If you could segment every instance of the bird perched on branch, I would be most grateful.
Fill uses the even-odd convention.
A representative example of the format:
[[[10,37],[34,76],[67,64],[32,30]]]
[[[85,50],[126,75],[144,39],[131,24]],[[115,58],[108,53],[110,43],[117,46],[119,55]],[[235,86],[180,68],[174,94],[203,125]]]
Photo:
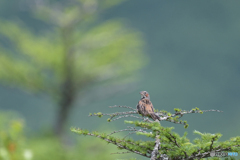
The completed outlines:
[[[153,106],[150,100],[150,96],[148,92],[146,91],[141,91],[140,94],[141,94],[141,98],[137,105],[137,107],[138,113],[142,115],[142,116],[146,116],[149,117],[149,116],[155,121],[156,119],[160,120],[160,117],[155,114]]]

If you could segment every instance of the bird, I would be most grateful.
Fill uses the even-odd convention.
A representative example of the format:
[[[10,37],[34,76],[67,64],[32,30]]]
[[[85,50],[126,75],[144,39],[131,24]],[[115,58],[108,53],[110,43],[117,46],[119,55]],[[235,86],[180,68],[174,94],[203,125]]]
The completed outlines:
[[[137,109],[138,113],[142,115],[143,117],[145,116],[149,117],[150,116],[154,121],[156,120],[160,120],[160,117],[159,116],[155,114],[153,106],[151,101],[150,100],[150,96],[148,92],[146,91],[141,91],[140,94],[141,94],[141,98],[138,103],[137,105]]]

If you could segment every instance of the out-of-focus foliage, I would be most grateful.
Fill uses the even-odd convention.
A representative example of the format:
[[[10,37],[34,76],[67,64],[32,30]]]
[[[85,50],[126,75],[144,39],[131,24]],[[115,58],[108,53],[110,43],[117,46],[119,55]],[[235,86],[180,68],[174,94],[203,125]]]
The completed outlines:
[[[0,80],[6,84],[19,87],[33,91],[48,93],[55,99],[60,107],[56,122],[55,133],[60,135],[63,131],[63,126],[66,122],[69,115],[69,111],[79,92],[92,84],[100,82],[105,85],[120,84],[124,84],[136,79],[136,72],[146,64],[147,60],[142,51],[143,42],[140,34],[124,25],[123,21],[119,20],[107,20],[100,23],[97,18],[105,9],[117,4],[122,1],[116,1],[102,0],[104,1],[90,0],[54,1],[42,0],[44,1],[26,1],[24,5],[29,5],[37,23],[47,26],[46,29],[32,31],[33,27],[21,21],[17,22],[0,20]]]
[[[35,14],[45,23],[51,25],[50,29],[42,31],[36,34],[32,31],[30,27],[21,22],[0,21],[0,36],[1,40],[0,47],[0,79],[7,83],[38,91],[43,90],[53,94],[59,93],[61,89],[61,85],[65,83],[66,77],[70,73],[73,77],[72,82],[76,90],[83,87],[92,82],[107,80],[121,80],[127,77],[132,77],[134,71],[139,69],[147,63],[142,61],[146,58],[141,50],[142,42],[140,34],[133,30],[127,29],[121,21],[114,20],[110,20],[100,24],[93,24],[96,17],[103,8],[111,5],[110,1],[105,1],[101,2],[95,1],[76,1],[73,3],[66,3],[66,6],[57,4],[41,5],[37,6]]]
[[[57,138],[53,136],[48,136],[46,137],[41,137],[35,138],[30,141],[30,147],[32,150],[34,154],[34,160],[47,160],[51,159],[64,160],[92,160],[96,159],[101,160],[108,160],[117,159],[121,157],[125,157],[127,156],[119,155],[115,155],[117,154],[112,155],[110,155],[118,150],[112,146],[114,145],[104,143],[96,139],[91,139],[88,137],[79,139],[76,145],[68,146],[63,146]]]
[[[42,135],[30,136],[26,136],[24,131],[27,129],[24,126],[23,120],[19,118],[16,114],[5,112],[1,112],[0,115],[0,160],[47,160],[51,159],[62,160],[89,160],[93,159],[104,160],[109,160],[116,159],[120,157],[125,157],[122,155],[112,155],[110,154],[116,152],[116,149],[110,145],[100,142],[96,139],[91,141],[88,137],[86,138],[82,138],[77,140],[70,145],[63,145],[56,136],[50,134],[46,135]]]
[[[23,124],[24,126],[23,120],[17,118],[16,114],[8,112],[3,112],[5,113],[0,113],[0,160],[31,160],[32,158],[32,152],[31,150],[26,148],[25,138],[23,132]]]
[[[53,33],[46,33],[42,35],[33,35],[26,26],[24,27],[15,23],[4,21],[4,23],[2,20],[0,28],[1,35],[9,41],[13,48],[9,49],[1,46],[0,57],[0,78],[8,83],[11,82],[18,84],[31,89],[42,89],[50,91],[51,89],[58,90],[58,86],[63,82],[65,74],[64,68],[65,58],[64,48],[57,32]],[[139,49],[141,42],[137,40],[138,34],[134,33],[122,28],[121,23],[116,21],[109,21],[88,31],[88,33],[82,33],[81,37],[79,37],[79,43],[72,46],[73,52],[71,55],[76,87],[80,87],[81,82],[86,82],[89,80],[101,80],[115,77],[116,78],[122,75],[128,75],[133,71],[140,68],[143,57]],[[17,56],[12,54],[17,52]]]

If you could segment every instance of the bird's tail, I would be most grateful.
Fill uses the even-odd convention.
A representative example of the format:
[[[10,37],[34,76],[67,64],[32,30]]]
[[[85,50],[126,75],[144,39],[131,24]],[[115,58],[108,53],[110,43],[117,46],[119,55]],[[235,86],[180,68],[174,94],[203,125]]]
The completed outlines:
[[[153,112],[151,113],[150,114],[151,117],[154,121],[158,119],[160,122],[160,117]]]

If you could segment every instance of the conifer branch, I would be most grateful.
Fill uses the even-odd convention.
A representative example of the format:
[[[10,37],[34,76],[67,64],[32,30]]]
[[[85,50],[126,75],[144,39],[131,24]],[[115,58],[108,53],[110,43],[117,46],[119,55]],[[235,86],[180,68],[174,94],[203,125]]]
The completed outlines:
[[[169,132],[167,133],[171,136],[167,138],[172,142],[179,148],[181,148],[181,147],[177,141],[177,139],[174,135]],[[187,153],[185,152],[187,151],[182,151],[184,154],[186,159],[188,157]],[[170,137],[171,137],[171,138],[170,139]]]
[[[213,148],[213,144],[215,140],[217,137],[217,135],[211,139],[210,149],[210,153],[211,152]]]
[[[233,148],[231,147],[240,147],[240,145],[232,145],[234,146],[230,146],[226,148],[222,148],[222,146],[219,146],[213,149],[214,150],[216,151],[214,152],[228,151],[229,151]]]
[[[155,144],[154,148],[151,154],[151,160],[156,160],[158,153],[159,155],[158,151],[160,148],[160,142],[159,135],[156,136]]]
[[[147,153],[149,153],[150,155],[151,151],[145,146],[143,146],[139,144],[129,141],[121,140],[121,142],[122,142],[134,145],[135,146],[136,146],[146,149]]]
[[[167,137],[170,141],[174,143],[179,149],[180,147],[180,146],[177,141],[176,138],[177,137],[175,137],[170,133],[169,132],[167,133],[171,136],[169,137]]]
[[[210,157],[210,155],[211,151],[203,152],[205,153],[200,153],[200,150],[198,154],[194,154],[188,157],[187,160],[193,160],[197,158],[206,158]],[[216,147],[221,149],[219,149],[213,150],[216,152],[226,151],[230,151],[232,147],[240,147],[240,145],[236,145],[229,147],[225,148],[221,148],[220,146]]]
[[[102,139],[107,142],[111,143],[117,146],[122,149],[125,149],[129,151],[140,155],[145,157],[150,158],[150,156],[144,153],[139,152],[139,151],[128,148],[126,145],[122,145],[122,144],[117,142],[117,140],[115,141],[111,140],[105,136],[103,134],[102,136],[97,134],[90,133],[86,130],[84,130],[77,128],[79,129],[75,128],[71,128],[71,131],[75,133],[86,135],[96,137]],[[126,140],[125,142],[127,142]]]
[[[114,106],[110,108],[118,107],[131,109],[133,111],[110,113],[112,114],[98,113],[91,114],[88,116],[96,116],[101,117],[105,115],[110,116],[109,121],[113,121],[124,118],[130,117],[142,120],[140,121],[129,121],[125,120],[125,123],[135,125],[136,127],[127,126],[127,128],[122,130],[114,131],[109,134],[100,134],[96,132],[90,133],[86,130],[76,129],[72,129],[73,132],[78,133],[84,135],[94,136],[102,139],[107,142],[118,146],[118,148],[127,150],[129,152],[118,152],[114,154],[135,153],[141,155],[145,157],[151,158],[151,160],[158,160],[166,156],[172,159],[177,160],[191,160],[205,158],[210,157],[210,153],[213,151],[217,152],[226,151],[240,151],[240,137],[236,137],[232,138],[229,141],[221,142],[216,141],[222,136],[218,133],[214,134],[206,133],[202,133],[198,131],[193,132],[201,136],[201,138],[196,138],[192,144],[189,139],[186,138],[186,133],[182,137],[172,131],[173,127],[162,127],[159,122],[160,121],[168,121],[174,123],[183,124],[188,127],[187,121],[178,120],[184,115],[192,113],[200,113],[213,111],[218,112],[223,112],[218,110],[204,110],[202,111],[197,108],[187,111],[175,108],[175,112],[176,113],[172,114],[166,111],[154,112],[160,117],[158,121],[152,121],[146,117],[142,117],[132,114],[139,114],[135,109],[130,107],[124,106]],[[156,140],[154,141],[138,141],[130,139],[124,139],[129,135],[134,133],[138,135],[142,135]],[[123,132],[126,131],[129,133],[122,138],[118,138],[111,136],[116,133]]]
[[[166,121],[178,124],[182,124],[186,125],[183,127],[187,128],[188,126],[189,125],[185,122],[179,121],[179,120],[183,115],[193,113],[200,113],[213,111],[218,112],[223,112],[219,110],[210,109],[212,110],[199,110],[199,108],[195,107],[197,108],[191,109],[190,111],[182,110],[177,108],[173,109],[177,112],[173,114],[165,111],[155,112],[159,117],[159,121]],[[108,117],[108,122],[109,122],[121,119],[122,118],[131,117],[139,119],[143,119],[143,121],[152,122],[150,123],[154,122],[152,121],[147,118],[145,118],[137,116],[131,115],[134,114],[139,114],[137,110],[131,107],[125,106],[120,106],[114,105],[116,106],[108,106],[111,108],[115,108],[119,107],[120,108],[125,108],[133,110],[131,111],[124,112],[106,113],[97,112],[99,113],[90,114],[89,116],[96,116],[101,117],[106,115],[111,117],[109,119]],[[120,116],[114,119],[113,118],[117,116]],[[176,118],[173,118],[174,117]]]

